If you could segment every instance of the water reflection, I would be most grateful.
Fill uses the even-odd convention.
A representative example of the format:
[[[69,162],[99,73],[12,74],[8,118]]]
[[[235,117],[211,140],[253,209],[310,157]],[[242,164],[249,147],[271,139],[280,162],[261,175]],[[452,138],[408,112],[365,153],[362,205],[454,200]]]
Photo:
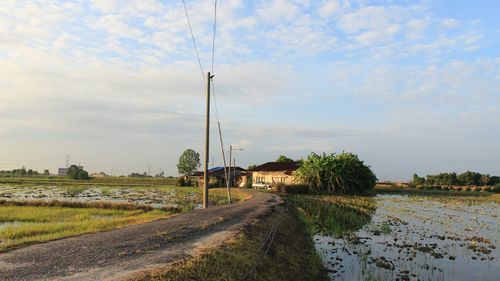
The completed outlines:
[[[497,203],[478,200],[471,203],[471,199],[426,197],[415,197],[382,195],[376,198],[377,207],[372,216],[371,221],[351,234],[341,235],[321,234],[315,235],[315,244],[329,271],[330,279],[341,280],[496,280],[495,274],[500,270],[498,242],[500,208]]]

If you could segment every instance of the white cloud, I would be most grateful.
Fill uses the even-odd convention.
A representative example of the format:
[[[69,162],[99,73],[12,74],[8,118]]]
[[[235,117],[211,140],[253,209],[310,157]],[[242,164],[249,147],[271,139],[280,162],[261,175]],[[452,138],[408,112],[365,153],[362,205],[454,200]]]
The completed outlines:
[[[348,13],[341,16],[339,20],[339,26],[344,32],[349,33],[354,33],[365,30],[382,29],[388,28],[391,24],[391,16],[386,8],[381,6],[367,6],[369,7],[364,7],[351,13]]]
[[[327,0],[318,8],[317,12],[319,16],[323,18],[327,18],[331,16],[335,13],[339,11],[341,8],[339,1],[335,0]]]
[[[287,0],[272,0],[271,3],[265,2],[265,5],[259,8],[256,13],[260,19],[266,22],[278,23],[282,23],[284,21],[290,21],[297,17],[300,11],[297,5],[292,2]]]
[[[94,26],[96,28],[104,30],[110,34],[117,37],[139,39],[143,33],[140,29],[130,27],[127,22],[127,18],[122,15],[107,15],[102,17],[101,17],[95,21]]]
[[[411,19],[407,21],[406,21],[405,25],[407,29],[406,34],[407,37],[413,40],[417,40],[422,38],[425,34],[426,29],[429,25],[430,20],[426,18],[427,19]]]
[[[455,28],[460,24],[460,21],[455,19],[449,18],[445,18],[447,19],[442,19],[440,22],[440,24],[442,27],[450,29]]]

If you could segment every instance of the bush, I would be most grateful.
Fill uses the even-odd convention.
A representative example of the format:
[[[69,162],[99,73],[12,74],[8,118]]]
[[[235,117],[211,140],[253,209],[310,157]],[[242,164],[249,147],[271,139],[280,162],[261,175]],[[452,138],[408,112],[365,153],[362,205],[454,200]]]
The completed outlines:
[[[244,185],[244,188],[248,188],[248,189],[252,188],[252,180],[247,180]]]
[[[86,171],[79,167],[75,165],[71,165],[68,169],[68,173],[67,176],[72,179],[81,180],[89,180],[90,178],[87,171]]]
[[[275,192],[279,193],[294,194],[305,194],[309,193],[310,189],[310,186],[305,184],[296,184],[286,185],[283,183],[277,183],[272,186],[272,190]]]
[[[294,173],[297,177],[307,183],[313,191],[320,192],[340,193],[359,192],[375,187],[377,179],[370,167],[365,165],[355,154],[342,152],[341,154],[319,155],[312,152],[307,159],[303,160],[301,167]]]
[[[306,184],[293,184],[291,185],[285,185],[285,193],[292,194],[305,194],[309,193],[310,189],[310,186]]]
[[[220,187],[220,183],[218,179],[217,178],[213,178],[209,180],[209,188],[213,188]]]
[[[491,187],[491,191],[494,192],[498,193],[499,191],[500,193],[500,183],[498,184],[494,185],[496,186]]]
[[[190,179],[185,179],[185,177],[183,176],[177,178],[176,183],[175,185],[178,186],[182,187],[193,186],[193,184]]]
[[[279,193],[286,193],[286,185],[283,183],[276,183],[271,186],[272,191]]]

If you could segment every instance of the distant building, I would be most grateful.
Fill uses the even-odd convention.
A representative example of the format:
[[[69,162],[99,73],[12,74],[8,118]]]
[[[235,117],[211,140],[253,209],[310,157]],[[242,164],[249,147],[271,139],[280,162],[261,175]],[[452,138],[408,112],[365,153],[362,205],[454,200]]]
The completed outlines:
[[[239,167],[231,167],[231,186],[237,186],[242,185],[246,182],[247,178],[247,174],[243,168]],[[217,180],[219,187],[226,186],[226,182],[225,173],[224,167],[215,167],[208,170],[208,174],[210,181]],[[196,177],[198,182],[198,186],[204,186],[204,173],[200,171],[193,173],[192,176]]]
[[[58,176],[64,177],[67,176],[69,168],[59,168],[58,171]]]
[[[276,183],[291,184],[296,183],[297,179],[294,177],[293,172],[299,168],[301,162],[268,162],[250,170],[252,173],[253,183],[263,183],[271,185]]]
[[[64,177],[68,175],[68,172],[69,168],[59,168],[58,171],[58,176]],[[77,166],[78,168],[83,170],[84,167],[82,166]]]

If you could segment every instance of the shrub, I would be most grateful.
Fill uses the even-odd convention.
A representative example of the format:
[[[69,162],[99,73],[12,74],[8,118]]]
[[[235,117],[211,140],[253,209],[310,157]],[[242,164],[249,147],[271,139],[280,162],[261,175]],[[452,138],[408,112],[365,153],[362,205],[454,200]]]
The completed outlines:
[[[310,186],[306,184],[296,184],[286,185],[283,183],[277,183],[272,186],[272,190],[275,192],[281,193],[292,194],[305,194],[309,193],[310,189]]]
[[[79,167],[75,165],[71,165],[68,169],[68,173],[67,176],[72,179],[81,180],[89,180],[90,178],[87,171],[86,171]]]
[[[310,189],[310,186],[306,184],[292,184],[290,185],[285,185],[285,193],[292,194],[305,194],[309,193]]]
[[[244,185],[244,188],[252,188],[252,181],[251,180],[247,180]]]
[[[281,193],[287,193],[286,191],[286,187],[284,183],[275,183],[277,184],[273,184],[271,188],[274,192]]]
[[[176,183],[175,185],[177,186],[184,187],[189,186],[193,186],[193,184],[190,179],[187,179],[183,176],[177,178]]]
[[[302,164],[295,174],[298,178],[309,184],[313,191],[339,193],[358,192],[375,187],[377,179],[370,167],[365,165],[363,161],[359,160],[357,155],[344,152],[340,154],[320,155],[313,153],[310,154],[307,159],[303,160]]]
[[[209,181],[209,188],[211,188],[220,187],[220,183],[218,179],[216,178],[211,178]]]

